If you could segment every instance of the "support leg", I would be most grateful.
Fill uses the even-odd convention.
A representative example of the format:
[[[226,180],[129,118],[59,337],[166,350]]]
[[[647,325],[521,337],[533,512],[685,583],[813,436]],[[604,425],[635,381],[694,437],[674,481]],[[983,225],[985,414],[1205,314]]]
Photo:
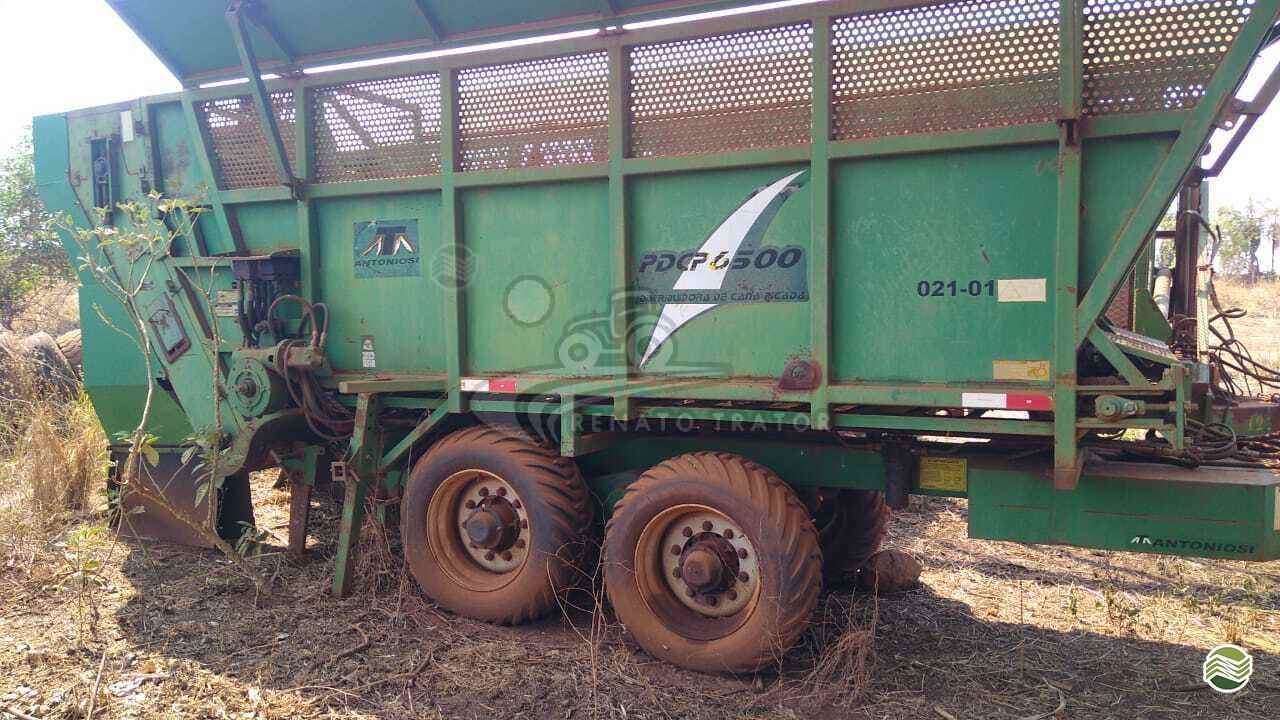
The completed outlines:
[[[333,591],[335,596],[344,597],[350,594],[355,556],[361,528],[364,520],[366,499],[376,479],[378,448],[374,447],[377,432],[373,432],[376,423],[377,395],[361,394],[358,398],[355,417],[355,425],[351,441],[350,454],[351,460],[345,467],[342,479],[347,483],[338,544]]]
[[[301,466],[297,472],[291,474],[290,491],[291,497],[288,538],[288,550],[291,555],[300,556],[304,554],[305,550],[310,511],[310,503],[317,476],[317,467],[320,449],[313,446],[306,448]]]

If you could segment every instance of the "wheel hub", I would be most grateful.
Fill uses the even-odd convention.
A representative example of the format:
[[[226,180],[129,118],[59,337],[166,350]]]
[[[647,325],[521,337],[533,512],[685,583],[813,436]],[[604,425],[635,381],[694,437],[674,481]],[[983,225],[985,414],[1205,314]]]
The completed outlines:
[[[504,550],[512,545],[519,534],[518,517],[511,505],[503,499],[486,498],[483,505],[477,508],[464,523],[464,531],[471,543],[480,547],[493,550]]]
[[[728,617],[748,606],[759,586],[755,549],[740,528],[726,517],[714,512],[695,512],[673,519],[664,532],[664,550],[662,563],[665,580],[672,593],[682,604],[707,617]]]
[[[457,496],[456,527],[460,543],[474,562],[488,572],[505,573],[516,569],[527,559],[529,535],[527,511],[513,487],[496,475],[481,470],[465,471],[468,476],[455,481],[465,484]]]
[[[685,552],[679,567],[681,571],[681,576],[687,585],[698,592],[710,592],[718,589],[724,576],[725,570],[724,564],[715,552],[703,547],[697,547]]]

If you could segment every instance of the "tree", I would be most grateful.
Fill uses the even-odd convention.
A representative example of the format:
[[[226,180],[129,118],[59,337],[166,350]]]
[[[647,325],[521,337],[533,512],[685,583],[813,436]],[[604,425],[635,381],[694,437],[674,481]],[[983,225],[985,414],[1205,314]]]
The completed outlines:
[[[1155,239],[1155,266],[1162,268],[1172,268],[1175,263],[1175,241]],[[1172,231],[1176,229],[1177,211],[1176,203],[1168,209],[1158,225],[1158,231]]]
[[[70,276],[70,266],[65,252],[54,229],[53,219],[46,212],[36,192],[33,146],[29,132],[17,144],[8,156],[0,160],[0,322],[9,323],[27,293],[52,279]]]
[[[1280,212],[1274,207],[1250,198],[1243,209],[1226,205],[1218,210],[1218,222],[1221,232],[1222,246],[1219,251],[1223,270],[1228,273],[1248,276],[1251,281],[1256,280],[1260,271],[1258,254],[1264,238],[1274,247],[1277,229],[1280,225]]]

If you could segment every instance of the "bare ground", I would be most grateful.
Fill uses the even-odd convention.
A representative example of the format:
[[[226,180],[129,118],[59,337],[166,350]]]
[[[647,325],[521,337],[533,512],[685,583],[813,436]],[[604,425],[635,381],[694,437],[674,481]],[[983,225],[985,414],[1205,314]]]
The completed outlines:
[[[274,580],[272,595],[259,594],[243,572],[211,551],[129,545],[103,534],[50,551],[33,563],[17,556],[0,573],[0,704],[38,718],[83,717],[92,685],[100,686],[94,717],[387,718],[652,717],[1048,718],[1189,718],[1207,714],[1236,718],[1273,718],[1280,703],[1280,565],[1189,560],[968,540],[964,502],[932,500],[894,518],[896,544],[927,560],[920,589],[890,598],[828,594],[804,643],[768,672],[752,677],[715,677],[681,671],[645,656],[606,613],[598,624],[588,612],[570,608],[560,617],[518,628],[498,628],[452,616],[424,601],[401,573],[393,551],[375,538],[364,546],[360,594],[342,601],[327,595],[336,522],[336,502],[320,498],[310,560],[288,563],[276,540],[254,563]],[[1243,643],[1254,652],[1257,673],[1250,687],[1232,698],[1214,695],[1198,679],[1205,649],[1225,640]],[[255,488],[261,526],[283,534],[288,497],[261,480]],[[106,555],[100,579],[83,584],[75,572],[77,555]],[[879,613],[865,675],[848,671],[875,612]],[[835,672],[814,672],[815,664],[835,662]]]

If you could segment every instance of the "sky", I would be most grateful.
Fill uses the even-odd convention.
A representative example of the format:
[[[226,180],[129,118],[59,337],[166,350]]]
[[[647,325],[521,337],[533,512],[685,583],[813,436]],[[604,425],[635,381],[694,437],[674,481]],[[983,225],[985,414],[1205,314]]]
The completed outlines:
[[[0,0],[0,119],[0,155],[16,144],[33,116],[122,101],[179,90],[179,83],[102,0]],[[1263,116],[1211,191],[1211,203],[1241,206],[1251,197],[1280,206],[1280,176],[1276,169],[1280,159],[1280,101],[1275,110]],[[1280,44],[1270,48],[1256,64],[1240,95],[1248,99],[1280,58]],[[210,32],[224,32],[222,27],[206,29]]]

